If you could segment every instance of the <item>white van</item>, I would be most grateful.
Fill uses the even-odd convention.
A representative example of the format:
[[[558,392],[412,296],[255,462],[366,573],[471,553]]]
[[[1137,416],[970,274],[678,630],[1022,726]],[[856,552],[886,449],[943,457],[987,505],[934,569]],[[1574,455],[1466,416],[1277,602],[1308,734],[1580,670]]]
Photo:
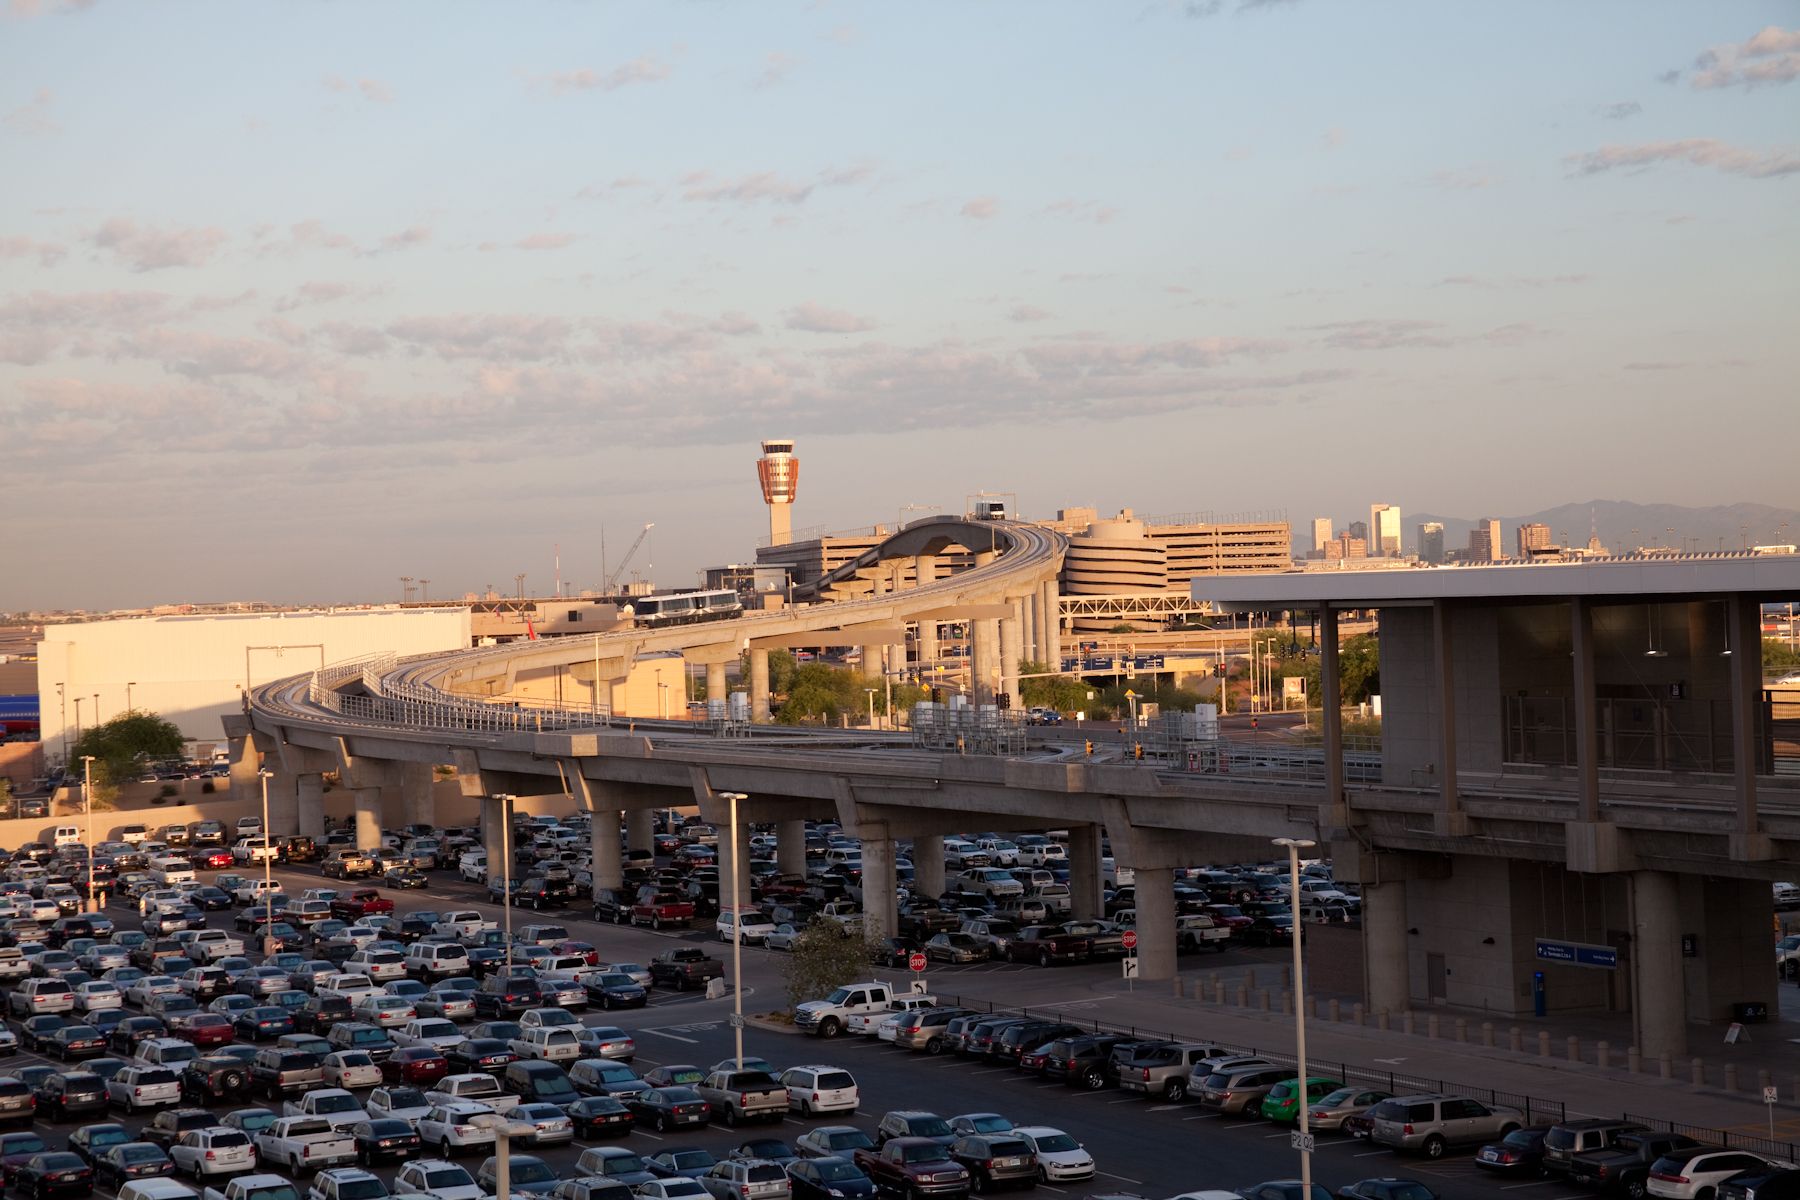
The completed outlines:
[[[180,884],[196,882],[196,874],[190,859],[181,856],[169,855],[150,860],[149,868],[152,879],[161,886],[170,887]]]
[[[59,849],[65,846],[80,844],[82,839],[80,827],[75,825],[61,825],[54,828],[53,846]]]

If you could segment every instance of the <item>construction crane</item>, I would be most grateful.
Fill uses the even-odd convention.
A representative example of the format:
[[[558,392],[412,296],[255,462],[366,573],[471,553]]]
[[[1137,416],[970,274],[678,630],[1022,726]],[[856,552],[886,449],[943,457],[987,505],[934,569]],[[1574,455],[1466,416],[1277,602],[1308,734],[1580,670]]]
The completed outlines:
[[[615,568],[604,578],[603,595],[614,595],[620,577],[654,525],[654,523],[646,523]]]

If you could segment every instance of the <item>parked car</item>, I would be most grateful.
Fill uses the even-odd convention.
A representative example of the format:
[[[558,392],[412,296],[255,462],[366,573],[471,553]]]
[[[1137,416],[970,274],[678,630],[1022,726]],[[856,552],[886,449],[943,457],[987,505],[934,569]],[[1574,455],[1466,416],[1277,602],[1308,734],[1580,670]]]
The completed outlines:
[[[1468,1097],[1444,1095],[1416,1095],[1385,1100],[1370,1111],[1372,1143],[1397,1150],[1422,1153],[1429,1158],[1439,1158],[1452,1146],[1477,1145],[1499,1138],[1524,1125],[1523,1113],[1505,1106],[1491,1106]]]

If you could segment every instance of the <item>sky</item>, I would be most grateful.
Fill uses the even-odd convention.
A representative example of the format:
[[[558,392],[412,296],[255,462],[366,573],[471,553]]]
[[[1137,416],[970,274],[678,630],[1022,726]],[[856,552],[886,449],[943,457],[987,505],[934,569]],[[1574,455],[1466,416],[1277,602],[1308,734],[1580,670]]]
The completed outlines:
[[[749,560],[768,526],[753,472],[760,438],[794,437],[802,467],[794,527],[845,529],[963,507],[975,491],[1010,493],[1029,518],[1077,505],[1160,513],[1285,513],[1305,543],[1311,515],[1363,513],[1374,499],[1441,513],[1522,512],[1592,497],[1685,504],[1792,503],[1800,277],[1800,17],[1793,3],[1208,0],[718,3],[0,0],[0,611],[225,600],[397,601],[403,576],[431,579],[431,596],[554,586],[595,587],[645,522],[656,526],[631,568],[665,587],[691,586],[703,566]]]

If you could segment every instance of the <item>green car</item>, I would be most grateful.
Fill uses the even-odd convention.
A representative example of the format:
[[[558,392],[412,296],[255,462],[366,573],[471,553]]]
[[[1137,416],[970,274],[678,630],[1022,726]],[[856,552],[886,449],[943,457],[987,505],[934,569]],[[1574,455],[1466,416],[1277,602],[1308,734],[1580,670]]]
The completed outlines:
[[[1259,1110],[1262,1116],[1273,1121],[1286,1122],[1296,1122],[1298,1114],[1297,1098],[1299,1093],[1298,1078],[1290,1078],[1275,1085],[1263,1099]],[[1306,1103],[1311,1104],[1343,1086],[1342,1081],[1326,1077],[1309,1077],[1306,1084]]]

